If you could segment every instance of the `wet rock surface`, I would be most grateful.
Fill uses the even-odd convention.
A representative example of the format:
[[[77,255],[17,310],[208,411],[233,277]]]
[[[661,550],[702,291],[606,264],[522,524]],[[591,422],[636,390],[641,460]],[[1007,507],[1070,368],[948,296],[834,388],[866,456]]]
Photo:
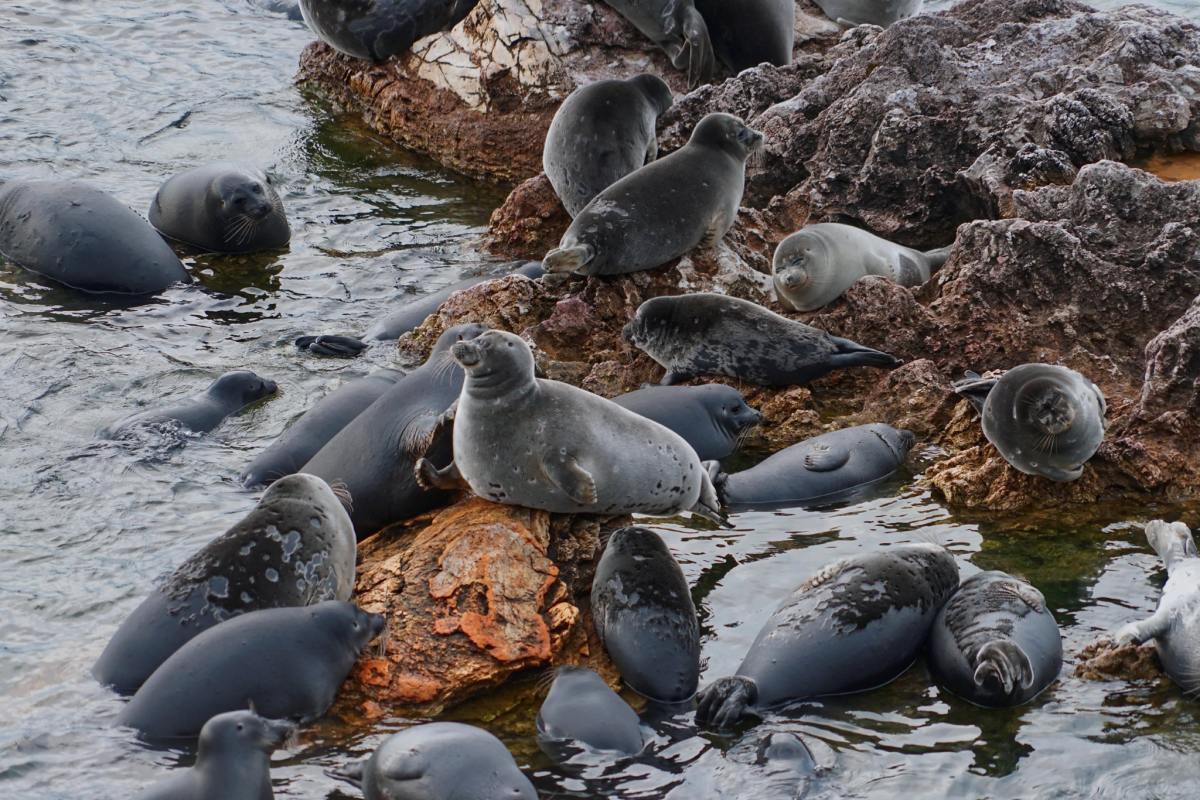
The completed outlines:
[[[1130,643],[1119,645],[1109,639],[1100,639],[1085,646],[1078,655],[1074,673],[1075,677],[1090,681],[1123,680],[1151,681],[1165,683],[1169,681],[1160,664],[1153,643],[1140,645]]]

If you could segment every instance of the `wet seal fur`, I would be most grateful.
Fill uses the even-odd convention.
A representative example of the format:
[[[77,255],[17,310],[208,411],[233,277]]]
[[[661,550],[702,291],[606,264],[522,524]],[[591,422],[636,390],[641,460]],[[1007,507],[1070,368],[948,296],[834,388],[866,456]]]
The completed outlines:
[[[260,609],[308,605],[327,600],[350,600],[355,577],[356,545],[353,528],[340,499],[321,478],[300,474],[274,482],[251,513],[187,559],[148,596],[121,624],[92,670],[97,680],[123,694],[135,692],[166,659],[200,633],[233,617]]]
[[[249,703],[262,716],[307,722],[322,716],[332,704],[338,690],[368,642],[384,629],[385,618],[362,611],[350,602],[328,601],[308,607],[265,609],[244,614],[200,633],[166,660],[141,687],[118,717],[117,724],[137,729],[147,739],[160,740],[196,737],[206,721],[217,714],[244,708]]]
[[[746,126],[739,118],[726,114],[709,114],[697,124],[686,146],[631,173],[602,191],[578,214],[561,239],[559,247],[546,255],[542,262],[547,272],[589,275],[615,275],[656,268],[700,246],[711,247],[721,240],[733,225],[744,193],[746,159],[763,141],[762,134]]]
[[[479,0],[300,0],[300,10],[307,25],[320,39],[338,51],[356,58],[379,62],[407,52],[418,39],[449,29],[466,17],[477,4]]]
[[[773,614],[756,638],[735,676],[718,679],[699,693],[697,722],[727,728],[752,710],[760,711],[803,699],[868,690],[886,684],[904,672],[916,658],[939,610],[958,586],[958,569],[953,557],[945,550],[932,544],[906,544],[833,562],[799,586]]]
[[[893,23],[917,14],[922,10],[924,0],[813,0],[829,18],[842,25],[855,26],[863,24],[871,24],[886,28]]]
[[[703,461],[724,459],[734,452],[742,436],[763,420],[763,414],[748,405],[740,392],[733,388],[722,384],[707,384],[700,386],[645,386],[632,392],[613,398],[613,402],[670,429],[685,439]]]
[[[719,520],[719,504],[707,470],[688,443],[670,430],[591,393],[560,382],[536,378],[532,351],[520,337],[504,331],[489,331],[472,340],[455,342],[451,353],[468,374],[453,416],[453,462],[440,471],[426,458],[416,464],[417,479],[423,487],[449,490],[466,486],[477,495],[494,502],[560,513],[615,515],[634,513],[673,514],[690,511]]]
[[[709,80],[714,72],[715,62],[710,35],[704,18],[695,7],[692,0],[604,0],[607,4],[632,23],[638,30],[666,52],[672,63],[677,69],[686,69],[689,89],[694,89]]]
[[[954,694],[980,706],[991,707],[1017,706],[1032,700],[1058,678],[1063,662],[1061,634],[1041,592],[1026,582],[999,571],[985,571],[967,578],[936,617],[929,639],[927,653],[929,667],[936,681]]]
[[[684,295],[653,298],[642,303],[631,322],[622,330],[625,338],[667,369],[661,383],[668,386],[702,374],[718,374],[769,387],[804,385],[836,369],[863,366],[891,369],[902,364],[895,357],[779,315],[750,301],[713,293],[695,293]]]
[[[163,236],[201,250],[214,253],[245,253],[285,247],[289,242],[291,234],[282,203],[268,176],[260,170],[228,163],[214,163],[187,170],[168,179],[159,188],[149,210],[149,222]]]
[[[666,545],[658,534],[644,526],[618,529],[611,535],[596,569],[591,591],[592,616],[597,635],[628,685],[647,698],[664,703],[677,703],[689,700],[695,693],[698,684],[700,651],[699,622],[686,578]]]
[[[556,669],[550,691],[540,708],[536,720],[539,743],[555,760],[562,760],[569,746],[575,742],[593,750],[635,755],[643,749],[644,741],[637,713],[590,668],[567,666]]]
[[[261,377],[251,371],[239,370],[224,374],[214,381],[204,392],[180,402],[156,409],[152,409],[129,416],[100,431],[102,436],[110,438],[119,437],[135,428],[153,425],[176,424],[194,433],[207,433],[216,428],[230,415],[253,403],[275,394],[278,389],[276,382]]]
[[[765,62],[777,66],[787,66],[792,60],[795,34],[796,12],[795,0],[694,0],[706,23],[712,44],[717,56],[736,74]]]

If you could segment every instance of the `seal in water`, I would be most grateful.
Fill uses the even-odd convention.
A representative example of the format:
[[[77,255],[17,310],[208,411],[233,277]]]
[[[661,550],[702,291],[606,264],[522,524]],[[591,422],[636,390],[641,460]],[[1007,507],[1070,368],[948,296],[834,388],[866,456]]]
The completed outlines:
[[[138,795],[135,800],[274,800],[270,777],[270,754],[294,733],[296,726],[288,721],[263,719],[252,711],[234,711],[215,716],[206,722],[200,732],[196,761],[192,768],[180,771]]]
[[[298,472],[342,429],[404,377],[403,373],[389,369],[379,369],[365,376],[344,384],[321,400],[306,412],[268,447],[253,460],[241,477],[244,486],[251,488],[267,484],[281,477]]]
[[[218,714],[244,708],[248,703],[264,717],[308,722],[321,716],[332,704],[337,691],[367,643],[385,628],[384,617],[367,613],[350,602],[328,601],[312,606],[258,610],[246,613],[202,632],[170,656],[139,689],[118,717],[118,724],[138,730],[146,738],[158,740],[196,737],[206,721]]]
[[[191,283],[191,279],[177,256],[146,221],[110,195],[79,181],[10,181],[0,185],[0,257],[71,288],[87,292],[141,295],[156,294],[176,283]]]
[[[700,246],[709,247],[718,243],[733,225],[744,191],[746,158],[763,143],[762,134],[746,126],[739,118],[726,114],[709,114],[699,122],[686,146],[631,173],[602,191],[578,214],[560,241],[560,246],[546,255],[542,263],[548,272],[571,272],[588,275],[615,275],[656,268]]]
[[[634,756],[643,749],[644,741],[636,712],[592,669],[566,666],[557,669],[550,691],[539,710],[536,720],[539,741],[552,757],[558,758],[567,745],[577,742],[593,750],[616,752]]]
[[[763,414],[748,405],[740,392],[733,388],[722,384],[709,384],[700,386],[648,386],[614,398],[613,402],[668,428],[684,438],[693,448],[702,461],[719,460],[727,457],[734,452],[742,435],[763,421]]]
[[[840,24],[852,26],[871,24],[886,28],[894,22],[920,13],[924,0],[813,0],[829,18]]]
[[[349,766],[338,775],[362,787],[366,800],[538,800],[536,790],[524,775],[503,743],[487,731],[461,723],[434,722],[414,726],[386,738],[369,759]]]
[[[1042,364],[1024,364],[999,375],[981,376],[969,372],[967,379],[954,384],[955,390],[966,397],[981,413],[983,433],[1007,462],[1021,472],[1063,482],[1077,480],[1082,474],[1083,466],[1096,452],[1104,439],[1106,403],[1102,390],[1078,372],[1061,366]]]
[[[633,24],[639,31],[666,52],[672,63],[677,69],[686,69],[689,89],[694,89],[711,79],[715,66],[712,44],[704,18],[695,7],[692,0],[605,0],[605,2]]]
[[[993,707],[1012,707],[1030,701],[1048,687],[1059,675],[1062,665],[1062,644],[1059,629],[1040,592],[1027,582],[998,571],[985,571],[967,578],[939,613],[933,625],[928,644],[928,663],[934,678],[952,693],[980,706]]]
[[[699,623],[686,578],[659,534],[643,526],[618,529],[610,537],[596,569],[591,591],[593,619],[597,635],[628,685],[650,699],[667,703],[684,702],[694,695],[698,684],[700,647]]]
[[[797,311],[815,311],[840,297],[860,278],[871,275],[884,277],[906,287],[917,287],[929,280],[932,272],[947,260],[951,247],[925,252],[898,245],[855,227],[833,223],[822,223],[807,226],[783,240],[775,251],[772,270],[774,286],[781,302]]]
[[[157,409],[152,409],[132,415],[117,422],[102,431],[101,435],[108,437],[117,437],[140,427],[152,425],[176,424],[196,433],[210,432],[223,422],[226,417],[257,401],[275,394],[278,388],[275,382],[265,379],[250,371],[240,370],[223,374],[203,392],[183,401]]]
[[[800,585],[771,617],[756,638],[735,676],[718,679],[700,692],[696,720],[722,728],[732,725],[750,710],[760,711],[798,700],[867,690],[886,684],[903,673],[918,655],[938,611],[958,585],[958,568],[951,554],[932,544],[906,544],[834,562]]]
[[[633,513],[672,514],[689,511],[718,519],[719,505],[707,470],[688,443],[670,430],[591,393],[560,382],[536,378],[532,350],[518,335],[502,331],[489,331],[472,340],[456,342],[450,352],[467,373],[453,419],[453,461],[439,472],[428,458],[417,463],[416,476],[422,486],[443,489],[463,488],[464,483],[476,494],[491,501],[553,512],[613,515]]]
[[[479,0],[300,0],[300,8],[306,24],[322,41],[346,55],[378,62],[408,51],[416,40],[432,34],[448,30],[465,18],[477,4]]]
[[[260,170],[227,163],[215,163],[190,169],[166,180],[159,188],[149,210],[149,221],[163,236],[201,250],[216,253],[245,253],[285,247],[290,240],[290,230],[281,201],[268,176]]]
[[[695,0],[695,5],[705,20],[716,55],[736,74],[765,62],[778,66],[786,66],[792,61],[795,32],[795,0]]]
[[[546,175],[569,214],[574,218],[600,192],[657,157],[656,121],[673,103],[672,93],[666,83],[656,75],[642,73],[627,80],[602,80],[581,87],[572,92],[556,112],[547,134],[543,150],[543,164]]]
[[[1116,638],[1119,643],[1141,643],[1153,638],[1160,661],[1170,678],[1189,695],[1200,693],[1200,557],[1190,530],[1182,522],[1168,523],[1157,519],[1147,524],[1145,530],[1147,539],[1164,563],[1168,577],[1155,613],[1145,620],[1127,624],[1118,631]]]
[[[782,316],[752,302],[719,294],[698,293],[649,299],[643,303],[623,332],[626,339],[645,352],[667,370],[661,383],[668,386],[701,374],[718,374],[761,385],[775,387],[804,385],[839,368],[868,366],[891,369],[903,363],[892,356]]]
[[[299,473],[274,482],[251,513],[186,560],[141,603],[120,626],[92,670],[98,680],[123,694],[135,692],[166,659],[198,634],[234,616],[259,609],[308,605],[326,600],[350,600],[355,577],[356,543],[353,528],[341,501],[322,479]]]
[[[331,483],[344,483],[352,499],[351,519],[360,540],[390,524],[445,504],[449,498],[444,492],[424,492],[415,480],[414,466],[422,455],[442,463],[451,462],[451,433],[436,426],[440,417],[453,405],[463,385],[464,375],[451,354],[451,346],[479,336],[487,329],[482,325],[468,324],[451,327],[442,334],[425,364],[404,377],[336,434],[301,470],[319,476]]]
[[[724,503],[732,509],[765,510],[835,502],[847,499],[857,490],[887,478],[903,464],[915,441],[913,433],[880,423],[872,423],[822,434],[784,449],[749,469],[731,474],[722,474],[713,480]]]

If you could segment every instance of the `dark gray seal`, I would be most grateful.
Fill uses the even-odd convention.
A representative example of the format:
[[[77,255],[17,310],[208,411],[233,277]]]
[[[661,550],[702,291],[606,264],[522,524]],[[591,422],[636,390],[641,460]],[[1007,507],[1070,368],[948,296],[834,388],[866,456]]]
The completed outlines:
[[[650,699],[667,703],[683,702],[695,695],[699,673],[700,642],[699,623],[686,578],[659,534],[643,526],[618,529],[611,535],[596,569],[591,591],[592,614],[597,635],[628,685]]]
[[[602,191],[578,214],[561,239],[559,247],[546,255],[542,263],[548,272],[593,275],[615,275],[656,268],[700,246],[709,247],[719,242],[733,225],[744,193],[746,159],[763,141],[762,134],[746,126],[739,118],[726,114],[709,114],[699,122],[686,146],[631,173]]]
[[[848,499],[858,490],[887,478],[903,464],[915,441],[913,433],[880,423],[874,423],[821,434],[780,451],[748,470],[718,476],[714,482],[723,501],[732,510],[766,510],[836,502]]]
[[[262,171],[229,163],[214,163],[187,170],[168,179],[158,189],[149,211],[149,221],[163,236],[201,250],[216,253],[245,253],[285,247],[290,240],[290,228],[280,199],[267,175]]]
[[[735,74],[764,62],[783,67],[792,61],[795,32],[795,0],[695,0],[695,4],[706,22],[715,53]]]
[[[555,758],[576,742],[593,750],[635,755],[643,749],[644,741],[637,714],[596,672],[587,668],[567,666],[557,670],[549,693],[540,708],[536,720],[539,741]]]
[[[486,330],[483,326],[471,324],[452,327],[442,334],[425,364],[405,376],[342,429],[301,470],[347,487],[352,501],[351,519],[360,540],[388,525],[447,503],[449,494],[423,491],[415,482],[414,466],[423,454],[441,464],[451,461],[451,433],[437,427],[438,419],[453,405],[463,385],[464,375],[451,354],[451,345],[476,338]]]
[[[673,97],[667,84],[655,74],[641,74],[626,80],[602,80],[577,88],[556,111],[543,146],[543,167],[546,175],[569,214],[574,218],[600,192],[657,157],[656,121],[673,104]]]
[[[852,26],[871,24],[886,27],[900,20],[920,13],[924,0],[813,0],[829,18],[840,24]]]
[[[379,61],[407,52],[417,40],[429,35],[450,29],[465,17],[477,4],[479,0],[299,0],[303,17],[311,30],[324,42],[339,51],[356,58]]]
[[[194,433],[205,433],[214,429],[223,422],[226,417],[257,401],[275,394],[278,388],[275,382],[261,377],[250,371],[240,370],[223,374],[203,392],[185,400],[167,406],[138,413],[118,421],[101,432],[102,436],[115,437],[145,426],[177,425]]]
[[[312,606],[258,610],[243,614],[200,633],[168,658],[141,687],[118,717],[117,724],[138,730],[145,738],[160,740],[196,737],[207,720],[220,713],[242,709],[249,704],[264,717],[308,722],[324,714],[367,643],[384,629],[385,618],[365,612],[349,602],[328,601]]]
[[[1057,679],[1062,667],[1062,643],[1058,626],[1041,593],[1030,584],[999,571],[985,571],[966,579],[936,617],[929,639],[927,657],[930,669],[937,682],[954,694],[980,706],[991,707],[1017,706],[1032,700]]]
[[[752,709],[759,711],[804,699],[862,691],[884,685],[903,673],[919,654],[938,611],[958,586],[958,568],[952,556],[939,546],[910,543],[834,562],[800,585],[774,613],[755,640],[735,676],[718,679],[700,692],[696,720],[721,728],[730,726]]]
[[[719,294],[697,293],[685,295],[653,298],[642,303],[623,335],[667,370],[661,382],[666,386],[702,374],[722,375],[761,385],[775,387],[804,385],[839,368],[867,366],[892,369],[903,363],[892,356],[782,316],[752,302]]]
[[[271,483],[279,478],[298,472],[342,429],[404,377],[403,373],[389,369],[379,369],[367,375],[346,383],[322,399],[281,434],[276,440],[254,459],[241,476],[242,484],[248,488]]]
[[[251,711],[234,711],[215,716],[205,723],[200,733],[196,761],[192,768],[179,771],[136,796],[136,800],[273,800],[274,796],[270,778],[270,754],[293,734],[296,726],[288,721],[263,719]]]
[[[355,579],[356,543],[352,524],[340,500],[325,482],[315,476],[299,474],[280,479],[271,486],[251,513],[178,566],[121,624],[92,670],[97,680],[123,694],[134,693],[167,658],[200,633],[228,619],[247,612],[267,608],[302,606],[333,599],[349,600]]]
[[[708,384],[700,386],[648,386],[614,398],[613,402],[666,427],[683,437],[693,448],[702,461],[724,459],[733,453],[743,435],[763,420],[763,415],[748,405],[741,393],[731,387],[720,384]]]
[[[0,256],[24,268],[69,287],[87,292],[140,295],[156,294],[177,283],[190,283],[191,279],[177,256],[146,221],[110,195],[79,181],[11,181],[0,185]]]
[[[704,18],[696,9],[692,0],[605,0],[606,3],[627,19],[644,35],[665,51],[676,69],[686,69],[689,88],[694,89],[711,78],[715,65],[712,44]]]

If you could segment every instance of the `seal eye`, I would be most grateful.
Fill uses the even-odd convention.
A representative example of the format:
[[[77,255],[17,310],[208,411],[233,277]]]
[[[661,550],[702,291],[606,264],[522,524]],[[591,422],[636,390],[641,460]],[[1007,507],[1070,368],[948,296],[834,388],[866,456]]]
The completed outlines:
[[[244,726],[242,723],[238,723],[240,724],[237,724],[237,730],[241,731],[244,730]]]
[[[263,194],[263,189],[261,185],[256,185],[252,188],[255,193],[260,195]]]

